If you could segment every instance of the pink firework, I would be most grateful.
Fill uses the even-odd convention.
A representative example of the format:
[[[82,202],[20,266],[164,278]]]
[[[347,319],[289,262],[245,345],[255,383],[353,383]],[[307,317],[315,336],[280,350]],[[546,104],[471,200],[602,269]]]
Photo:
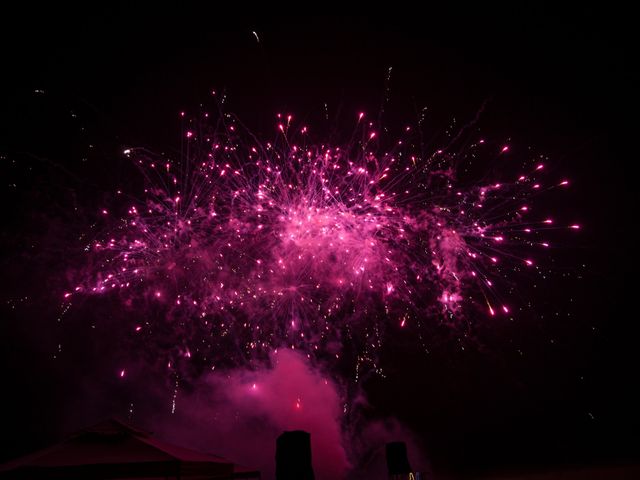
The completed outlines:
[[[505,162],[511,148],[477,139],[453,154],[448,147],[425,156],[411,128],[387,150],[380,146],[378,133],[360,112],[350,141],[339,145],[311,141],[308,126],[296,124],[291,116],[279,115],[273,142],[261,142],[230,115],[221,115],[218,128],[198,127],[185,131],[186,159],[179,162],[137,147],[123,151],[138,167],[147,182],[143,194],[132,193],[126,204],[99,212],[107,224],[107,234],[89,247],[92,268],[86,269],[72,295],[95,294],[117,296],[130,309],[140,310],[131,328],[138,334],[158,330],[158,322],[173,335],[180,355],[190,359],[193,353],[216,361],[227,338],[247,356],[281,347],[302,349],[310,355],[340,356],[346,340],[366,357],[378,349],[388,328],[415,328],[436,317],[454,326],[458,319],[479,308],[487,318],[510,315],[513,309],[501,285],[507,275],[536,267],[535,252],[549,246],[539,235],[550,228],[580,229],[577,224],[559,226],[530,207],[533,197],[547,190],[567,187],[568,180],[551,181],[539,160],[508,178],[496,178],[480,182],[467,178],[468,164],[478,158]],[[160,318],[145,312],[161,310]]]

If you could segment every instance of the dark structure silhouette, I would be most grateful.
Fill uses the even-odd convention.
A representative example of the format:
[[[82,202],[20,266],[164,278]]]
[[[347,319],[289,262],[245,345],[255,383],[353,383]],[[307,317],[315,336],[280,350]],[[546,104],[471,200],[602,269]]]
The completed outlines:
[[[64,439],[59,443],[7,463],[0,466],[0,479],[110,479],[159,478],[170,479],[213,478],[221,480],[260,479],[260,472],[242,467],[226,459],[209,454],[188,449],[162,441],[145,432],[117,419],[109,419],[84,429]]]
[[[308,432],[298,430],[284,432],[277,438],[276,447],[276,480],[314,480],[314,474],[312,466],[310,435]]]
[[[389,477],[391,479],[402,479],[407,478],[412,472],[408,459],[406,445],[404,442],[399,441],[397,442],[391,442],[386,444],[386,458]]]

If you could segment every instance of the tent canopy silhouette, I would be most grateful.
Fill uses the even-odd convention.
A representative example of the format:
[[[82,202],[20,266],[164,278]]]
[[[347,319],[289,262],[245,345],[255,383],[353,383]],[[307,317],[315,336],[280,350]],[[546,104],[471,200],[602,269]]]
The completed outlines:
[[[6,463],[0,467],[0,478],[58,478],[73,479],[80,478],[105,479],[162,478],[213,479],[219,480],[236,479],[254,479],[261,478],[259,472],[239,466],[224,458],[180,447],[154,438],[150,433],[138,429],[118,419],[112,418],[88,428],[83,429],[52,446]]]

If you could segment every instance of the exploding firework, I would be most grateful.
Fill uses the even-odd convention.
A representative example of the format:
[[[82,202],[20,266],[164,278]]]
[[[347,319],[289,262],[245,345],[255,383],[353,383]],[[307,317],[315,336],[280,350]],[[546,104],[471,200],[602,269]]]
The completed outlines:
[[[418,130],[407,126],[397,140],[386,145],[364,113],[356,114],[351,138],[339,144],[316,142],[305,125],[297,124],[291,116],[279,115],[273,141],[260,141],[232,115],[222,113],[216,123],[192,121],[184,132],[185,154],[177,160],[139,148],[126,148],[123,153],[137,166],[145,181],[144,191],[116,194],[113,208],[101,210],[106,232],[87,246],[88,264],[66,296],[106,295],[117,298],[132,312],[131,333],[161,339],[161,355],[170,369],[180,359],[196,357],[211,365],[268,355],[274,348],[300,349],[310,357],[339,358],[347,350],[373,363],[388,331],[408,328],[419,335],[425,323],[437,321],[455,328],[464,316],[480,311],[484,316],[511,315],[510,278],[536,267],[535,252],[550,246],[540,235],[550,228],[579,229],[578,225],[553,226],[553,220],[537,213],[531,203],[540,193],[568,186],[568,180],[550,180],[538,156],[504,168],[505,174],[487,180],[485,175],[475,175],[473,165],[509,161],[509,147],[474,138],[463,144],[456,138],[448,146],[425,153]]]

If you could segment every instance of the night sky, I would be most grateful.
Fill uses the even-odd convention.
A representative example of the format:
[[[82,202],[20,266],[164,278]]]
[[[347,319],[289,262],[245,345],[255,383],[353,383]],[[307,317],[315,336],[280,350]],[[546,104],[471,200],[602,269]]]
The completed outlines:
[[[3,441],[0,460],[6,460],[57,440],[61,435],[112,414],[126,417],[130,402],[150,394],[123,385],[114,373],[130,345],[120,335],[124,327],[109,322],[111,312],[72,308],[62,323],[57,321],[69,265],[82,257],[81,243],[74,240],[117,185],[136,186],[121,150],[128,145],[143,145],[157,151],[176,152],[180,147],[180,111],[197,112],[215,89],[228,95],[227,106],[258,134],[272,134],[276,112],[291,112],[326,130],[325,105],[337,123],[363,109],[375,113],[380,109],[387,90],[386,126],[414,122],[421,107],[428,107],[425,128],[438,135],[452,123],[467,124],[480,111],[482,133],[523,153],[530,147],[547,155],[553,170],[572,179],[570,194],[547,199],[548,207],[583,225],[579,235],[559,236],[548,279],[530,278],[521,289],[522,303],[532,305],[513,321],[492,319],[475,330],[472,339],[434,329],[428,355],[404,337],[388,343],[379,354],[388,377],[370,377],[363,386],[368,398],[367,418],[396,417],[420,440],[425,456],[436,471],[453,472],[574,464],[605,464],[638,460],[638,326],[635,299],[636,249],[632,234],[636,217],[632,196],[636,155],[632,84],[635,73],[630,14],[607,4],[570,8],[531,3],[523,6],[485,7],[395,7],[390,11],[371,5],[350,15],[333,16],[334,10],[320,5],[303,14],[301,6],[284,12],[249,10],[240,15],[215,6],[119,7],[25,8],[0,13],[0,154],[2,190],[0,351]],[[148,402],[157,410],[171,402],[169,389]]]

